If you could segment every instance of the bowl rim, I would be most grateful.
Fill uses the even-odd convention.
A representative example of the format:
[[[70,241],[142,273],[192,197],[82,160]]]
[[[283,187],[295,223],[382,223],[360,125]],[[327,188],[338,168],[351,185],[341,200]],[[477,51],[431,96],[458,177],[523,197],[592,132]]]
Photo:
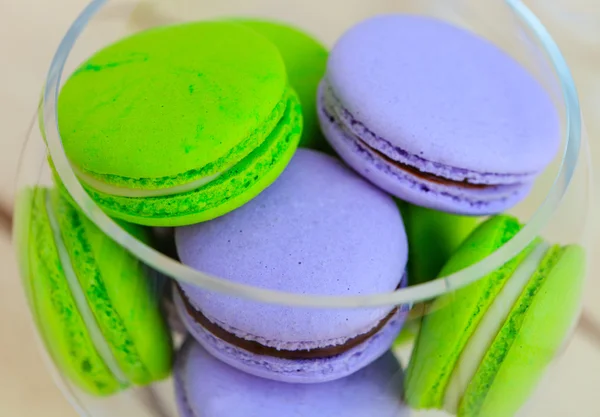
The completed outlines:
[[[500,267],[519,253],[540,234],[541,230],[550,220],[569,187],[577,166],[582,146],[582,125],[580,104],[572,74],[558,46],[546,28],[532,11],[520,0],[502,0],[505,4],[538,41],[550,62],[559,83],[565,108],[566,130],[566,141],[559,169],[548,194],[521,231],[507,243],[479,262],[450,275],[427,282],[386,293],[350,296],[304,295],[267,289],[236,283],[195,270],[142,243],[128,233],[100,209],[84,190],[71,168],[62,145],[58,128],[57,102],[63,70],[71,50],[90,21],[109,0],[92,0],[83,10],[65,34],[55,53],[49,68],[40,105],[40,117],[43,124],[48,152],[66,189],[85,214],[104,232],[145,264],[178,281],[199,286],[207,290],[267,303],[299,307],[332,308],[378,307],[423,302],[461,288],[474,282]]]

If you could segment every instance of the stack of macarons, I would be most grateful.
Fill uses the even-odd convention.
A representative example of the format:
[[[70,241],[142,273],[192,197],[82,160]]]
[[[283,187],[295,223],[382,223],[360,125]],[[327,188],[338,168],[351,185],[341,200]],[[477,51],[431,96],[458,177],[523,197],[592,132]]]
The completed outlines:
[[[236,18],[195,22],[151,29],[123,39],[95,53],[70,76],[58,96],[59,132],[73,170],[95,203],[137,237],[189,267],[237,284],[301,295],[355,296],[388,293],[448,275],[482,260],[519,233],[522,224],[505,212],[527,197],[537,177],[555,157],[560,145],[560,122],[549,95],[527,71],[497,47],[467,31],[435,19],[404,15],[385,15],[362,21],[343,34],[330,51],[309,35],[284,23]],[[523,405],[577,318],[584,272],[584,254],[578,246],[556,246],[539,239],[496,271],[465,288],[447,294],[422,307],[426,315],[411,318],[408,305],[353,309],[305,308],[258,302],[170,279],[160,301],[156,277],[82,215],[55,174],[56,188],[33,188],[23,193],[18,216],[22,269],[35,318],[54,361],[73,383],[92,394],[109,395],[129,385],[143,385],[166,377],[171,372],[172,331],[187,335],[172,366],[180,416],[396,416],[413,409],[442,409],[462,417],[511,416]],[[391,349],[404,327],[417,335],[405,380]],[[560,297],[562,308],[551,308]]]

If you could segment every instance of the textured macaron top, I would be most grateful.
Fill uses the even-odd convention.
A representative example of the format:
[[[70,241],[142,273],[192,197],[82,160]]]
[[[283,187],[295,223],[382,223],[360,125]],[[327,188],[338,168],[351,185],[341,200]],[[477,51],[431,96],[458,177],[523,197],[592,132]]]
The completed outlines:
[[[388,15],[371,18],[357,25],[344,34],[331,51],[325,81],[351,129],[361,131],[361,137],[372,137],[373,146],[394,160],[401,160],[424,171],[435,173],[451,168],[496,174],[530,175],[539,172],[554,158],[560,144],[560,123],[551,99],[540,84],[516,61],[493,44],[465,30],[432,18],[406,15]]]
[[[399,209],[390,197],[360,177],[338,160],[315,151],[300,149],[277,181],[253,200],[239,209],[209,222],[176,229],[177,251],[182,262],[201,271],[238,283],[304,295],[362,295],[393,291],[399,285],[404,274],[407,258],[407,241]],[[337,345],[369,330],[389,313],[390,309],[311,309],[259,303],[245,299],[208,292],[200,288],[182,284],[183,289],[193,305],[212,321],[237,336],[270,346],[291,350]]]
[[[251,29],[232,22],[198,22],[174,26],[162,27],[142,32],[121,40],[99,51],[77,69],[64,86],[59,97],[58,114],[61,137],[68,157],[77,168],[110,184],[142,188],[162,188],[221,173],[235,164],[267,138],[283,115],[290,95],[284,63],[276,47],[261,35]]]

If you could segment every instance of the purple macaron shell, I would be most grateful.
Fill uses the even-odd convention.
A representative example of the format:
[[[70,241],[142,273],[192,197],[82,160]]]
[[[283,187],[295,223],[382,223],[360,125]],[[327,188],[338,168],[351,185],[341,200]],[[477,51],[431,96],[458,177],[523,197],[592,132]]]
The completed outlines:
[[[275,183],[246,205],[222,217],[200,224],[178,228],[176,232],[176,243],[179,256],[183,263],[206,273],[238,283],[296,294],[333,295],[366,295],[394,291],[401,282],[405,270],[408,250],[405,231],[397,205],[388,195],[362,178],[337,159],[311,150],[300,149]],[[311,309],[261,303],[238,297],[213,293],[198,287],[182,284],[182,288],[193,306],[214,323],[239,337],[279,349],[302,350],[337,345],[368,331],[389,313],[392,308],[346,309]]]
[[[329,140],[336,149],[344,147],[347,153],[357,154],[352,162],[343,154],[344,159],[375,183],[391,183],[385,190],[410,201],[419,198],[434,208],[452,207],[454,198],[457,212],[469,211],[473,214],[487,214],[515,204],[527,194],[534,179],[556,155],[560,145],[561,133],[558,115],[550,97],[539,83],[517,62],[491,43],[464,30],[431,18],[406,15],[387,15],[366,20],[346,32],[331,51],[327,72],[320,92],[321,122]],[[366,156],[364,143],[396,161],[447,179],[493,185],[493,189],[463,189],[462,194],[456,192],[456,186],[438,184],[410,175],[398,174],[399,169],[372,152]],[[322,112],[325,102],[335,110],[332,115]],[[334,116],[337,129],[333,126],[329,116]],[[420,191],[426,191],[419,197],[412,197]],[[496,199],[491,198],[494,192],[499,192]],[[481,199],[472,196],[481,193]],[[356,135],[363,143],[357,143]]]
[[[346,377],[365,367],[378,358],[388,350],[398,335],[405,321],[408,311],[406,306],[400,309],[395,315],[380,331],[363,343],[352,349],[342,354],[327,358],[304,360],[293,360],[254,354],[230,344],[216,337],[197,323],[187,314],[180,296],[175,294],[175,304],[189,333],[209,352],[218,359],[244,372],[259,377],[288,383],[309,384],[330,381]]]
[[[401,400],[403,385],[403,374],[396,358],[389,352],[371,365],[351,376],[337,381],[311,385],[282,383],[259,378],[239,371],[215,359],[191,339],[183,346],[175,365],[174,374],[177,403],[181,417],[329,417],[333,416],[356,417],[401,417],[409,415],[409,411]]]
[[[326,78],[344,107],[359,120],[391,145],[411,154],[445,165],[483,173],[508,174],[526,174],[540,171],[553,159],[560,144],[560,126],[557,113],[551,99],[540,84],[516,61],[490,42],[465,30],[428,17],[405,15],[389,15],[376,17],[365,21],[346,32],[331,51]]]

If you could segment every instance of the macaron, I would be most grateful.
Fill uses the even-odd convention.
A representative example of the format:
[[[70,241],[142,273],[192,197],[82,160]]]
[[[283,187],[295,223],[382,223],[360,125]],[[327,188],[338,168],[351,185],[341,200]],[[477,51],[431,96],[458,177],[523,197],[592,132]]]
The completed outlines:
[[[274,181],[287,165],[299,142],[302,129],[302,110],[297,94],[290,86],[283,58],[275,46],[256,31],[238,23],[205,21],[151,29],[120,40],[97,52],[74,72],[61,90],[58,102],[58,120],[63,146],[75,172],[92,198],[112,217],[147,226],[174,226],[191,224],[212,219],[235,209],[253,198]]]
[[[19,196],[16,214],[16,238],[22,277],[34,319],[46,348],[57,367],[73,384],[89,394],[100,396],[111,395],[131,385],[144,385],[166,378],[171,372],[172,352],[170,335],[159,309],[159,300],[162,286],[146,268],[123,248],[105,235],[56,189],[38,187],[23,190]],[[136,237],[148,243],[145,231],[135,226],[123,225]]]
[[[450,257],[464,240],[476,227],[479,221],[478,217],[451,214],[414,205],[403,202],[399,203],[406,230],[409,246],[408,269],[408,279],[409,285],[415,285],[427,282],[438,277],[441,270]]]
[[[409,254],[407,267],[408,285],[416,285],[425,283],[438,277],[441,270],[450,257],[463,241],[475,229],[480,219],[476,217],[451,214],[413,205],[402,201],[398,201],[405,226],[409,248]],[[398,348],[406,346],[414,341],[419,329],[423,313],[424,304],[420,303],[414,305],[400,334],[394,342],[394,346]]]
[[[409,415],[409,411],[401,400],[403,374],[398,361],[389,351],[372,364],[351,376],[335,381],[319,384],[294,384],[278,382],[260,378],[242,372],[216,359],[192,339],[186,343],[178,355],[174,375],[177,405],[180,417],[279,417],[283,416],[306,417],[326,417],[334,416],[357,417],[403,417]]]
[[[284,172],[273,185],[240,209],[209,222],[177,228],[175,232],[177,250],[182,264],[235,283],[296,294],[341,296],[364,295],[391,292],[406,285],[407,242],[401,215],[393,199],[358,175],[337,159],[313,150],[299,149]],[[208,352],[230,365],[250,374],[283,382],[304,383],[326,382],[348,376],[371,363],[389,349],[402,326],[407,310],[406,306],[396,308],[314,309],[264,303],[210,292],[198,287],[181,283],[175,292],[175,303],[188,330]]]
[[[407,404],[416,409],[442,409],[460,417],[509,417],[515,415],[531,395],[548,365],[559,351],[577,320],[581,306],[582,289],[585,273],[585,253],[581,247],[574,245],[563,246],[550,244],[538,237],[524,251],[497,270],[468,286],[443,296],[434,301],[422,324],[407,371],[405,393]],[[480,225],[466,240],[450,259],[440,274],[447,275],[482,260],[517,234],[521,228],[517,219],[504,215],[494,217]]]
[[[300,140],[300,146],[329,152],[331,149],[322,134],[318,120],[316,107],[318,86],[325,73],[328,55],[328,51],[321,42],[299,28],[281,22],[262,20],[240,20],[239,22],[255,30],[270,40],[279,49],[285,64],[290,84],[297,93],[301,102],[304,122],[302,136]]]
[[[331,50],[326,73],[319,90],[319,118],[326,138],[344,161],[379,187],[409,203],[455,214],[472,215],[496,214],[511,208],[527,196],[536,178],[556,156],[561,142],[561,128],[557,112],[549,95],[528,71],[502,50],[471,32],[434,18],[412,15],[391,14],[372,18],[358,24],[345,33]]]

